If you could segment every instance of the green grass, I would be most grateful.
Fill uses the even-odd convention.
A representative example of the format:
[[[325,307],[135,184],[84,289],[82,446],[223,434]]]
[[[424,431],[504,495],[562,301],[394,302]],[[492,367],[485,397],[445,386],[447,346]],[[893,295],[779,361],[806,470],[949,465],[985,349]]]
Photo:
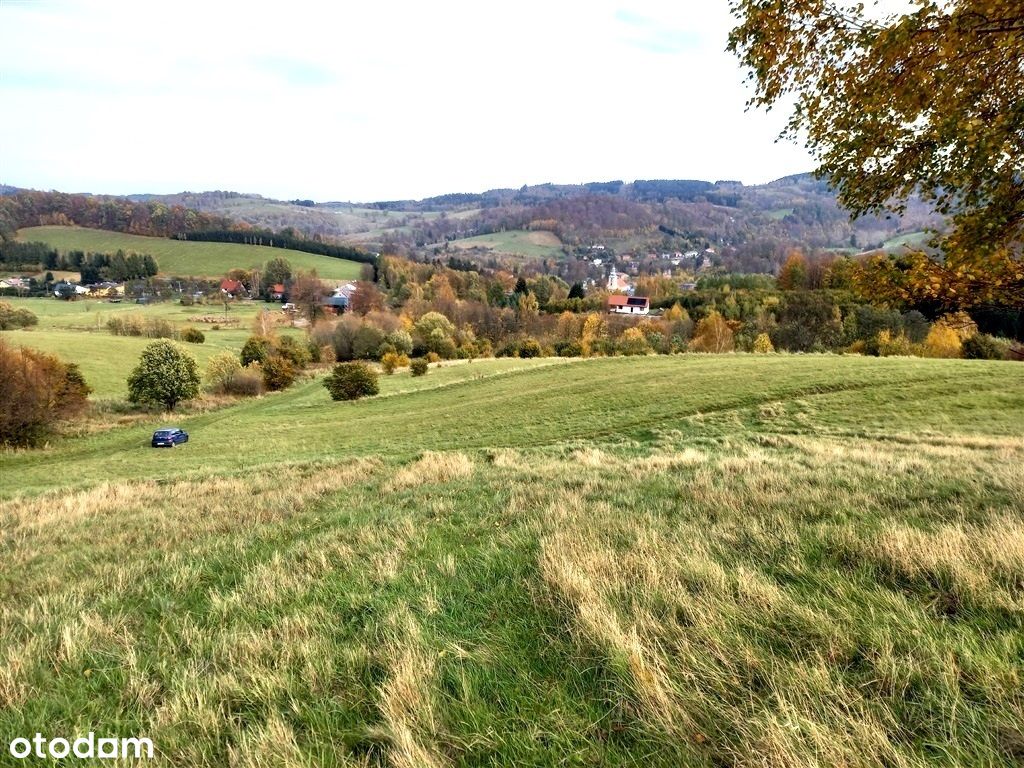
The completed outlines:
[[[359,278],[361,265],[355,262],[285,249],[227,243],[192,242],[165,238],[157,238],[75,227],[55,226],[42,226],[18,230],[18,240],[44,242],[61,252],[72,250],[112,253],[119,249],[151,254],[157,261],[162,275],[220,277],[233,268],[246,269],[259,266],[274,258],[286,258],[295,270],[307,270],[316,269],[320,277],[329,280],[350,280]]]
[[[794,212],[794,208],[782,208],[764,212],[765,217],[772,220],[780,221]]]
[[[492,251],[496,254],[517,256],[540,259],[548,258],[557,259],[564,256],[561,243],[553,233],[542,231],[509,230],[502,232],[449,241],[448,247],[462,249],[479,247]]]
[[[73,735],[83,730],[152,737],[164,766],[788,765],[1012,766],[1024,755],[1024,472],[1024,382],[1015,363],[822,356],[688,356],[586,360],[490,360],[432,368],[426,377],[383,376],[381,397],[335,404],[316,380],[286,392],[179,419],[193,440],[175,451],[149,449],[145,439],[163,417],[0,457],[0,733]]]
[[[919,247],[924,245],[931,235],[929,233],[921,231],[901,234],[887,240],[883,244],[883,249],[890,250],[906,247]]]
[[[251,332],[252,323],[257,313],[266,310],[279,317],[279,305],[258,302],[240,301],[229,304],[226,315],[223,304],[188,306],[167,302],[142,306],[130,302],[115,304],[96,300],[62,301],[48,298],[4,299],[15,306],[30,309],[38,318],[40,323],[28,329],[0,332],[0,337],[10,344],[35,348],[77,364],[93,390],[92,397],[100,400],[123,399],[127,393],[126,378],[138,362],[142,350],[152,339],[114,336],[106,330],[106,322],[114,317],[135,316],[168,320],[179,328],[193,326],[205,334],[204,344],[183,344],[184,348],[204,367],[209,358],[223,351],[238,353]],[[200,317],[228,318],[217,331],[212,327],[218,323],[199,322]],[[301,334],[301,330],[282,328],[279,332]]]

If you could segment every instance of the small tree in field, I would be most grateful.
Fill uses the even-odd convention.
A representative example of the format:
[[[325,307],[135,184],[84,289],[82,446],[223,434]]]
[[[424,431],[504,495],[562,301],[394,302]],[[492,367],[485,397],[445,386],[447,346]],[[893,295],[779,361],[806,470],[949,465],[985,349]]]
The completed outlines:
[[[411,375],[415,377],[426,375],[429,367],[427,360],[423,358],[416,358],[411,361],[410,368]]]
[[[761,354],[773,353],[775,350],[768,333],[760,333],[755,339],[753,345],[753,352]]]
[[[379,391],[378,375],[368,364],[360,362],[349,362],[336,364],[332,373],[325,378],[324,385],[328,390],[333,400],[355,400],[365,396],[377,395]]]
[[[196,361],[171,341],[160,340],[150,344],[144,349],[138,366],[133,370],[128,379],[129,400],[134,403],[161,405],[171,411],[179,402],[196,397],[199,393],[200,377]]]

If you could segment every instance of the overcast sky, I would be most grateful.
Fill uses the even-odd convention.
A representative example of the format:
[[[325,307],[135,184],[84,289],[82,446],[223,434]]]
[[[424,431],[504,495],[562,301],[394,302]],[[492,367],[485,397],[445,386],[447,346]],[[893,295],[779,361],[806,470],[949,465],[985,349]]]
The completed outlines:
[[[282,198],[364,201],[407,198],[535,184],[646,178],[739,179],[748,185],[811,169],[814,163],[800,146],[775,141],[786,115],[744,110],[750,94],[736,59],[723,51],[731,21],[725,0],[634,0],[350,3],[104,2],[0,0],[0,183],[36,188],[116,194],[226,189]]]

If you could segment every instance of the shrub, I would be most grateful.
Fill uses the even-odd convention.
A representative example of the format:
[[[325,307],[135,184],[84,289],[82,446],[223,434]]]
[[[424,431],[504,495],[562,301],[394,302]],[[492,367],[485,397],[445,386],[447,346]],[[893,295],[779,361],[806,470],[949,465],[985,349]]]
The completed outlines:
[[[535,358],[543,356],[543,351],[541,346],[537,340],[529,336],[519,344],[518,356],[521,358]]]
[[[201,344],[205,342],[205,335],[198,329],[191,327],[187,327],[181,331],[181,340],[190,343]]]
[[[297,374],[296,368],[291,361],[279,355],[271,355],[262,364],[262,372],[263,382],[266,388],[271,391],[278,391],[286,389],[295,381]]]
[[[135,403],[160,405],[171,411],[177,403],[196,397],[199,392],[200,378],[195,360],[171,341],[161,340],[150,344],[143,350],[140,361],[128,378],[129,401]]]
[[[775,350],[770,338],[768,334],[761,332],[755,339],[753,343],[753,353],[764,354],[773,353]]]
[[[263,364],[271,354],[272,349],[270,340],[261,336],[250,336],[243,346],[240,355],[240,361],[242,366],[247,366],[253,363]]]
[[[330,374],[325,378],[324,385],[328,390],[333,400],[355,400],[365,396],[377,395],[379,391],[378,375],[368,364],[360,362],[337,363]]]
[[[426,354],[425,359],[428,363],[436,363],[440,362],[441,358],[437,353],[431,351]]]
[[[307,339],[306,344],[307,355],[310,363],[317,364],[323,361],[322,348],[315,343],[312,339]]]
[[[381,361],[382,368],[386,374],[391,375],[397,368],[409,366],[410,362],[406,355],[389,352],[382,356]]]
[[[281,357],[288,361],[296,368],[300,370],[306,367],[310,361],[310,353],[307,344],[291,336],[283,336],[276,341],[275,350],[276,355]]]
[[[239,369],[230,379],[224,393],[236,396],[259,396],[264,390],[262,367],[256,362],[245,368]]]
[[[4,302],[0,302],[0,330],[10,330],[33,326],[38,324],[38,320],[37,316],[26,308],[14,308],[10,303]]]
[[[561,357],[582,357],[582,347],[580,342],[571,340],[561,340],[555,344],[555,354]]]
[[[641,330],[636,327],[631,327],[626,329],[619,338],[617,346],[618,350],[621,354],[629,356],[641,355],[646,355],[653,352],[646,338]]]
[[[411,375],[415,377],[427,375],[428,369],[428,361],[423,358],[416,358],[411,361],[410,368]]]
[[[164,339],[175,339],[179,338],[179,332],[176,326],[168,320],[160,318],[150,318],[144,323],[143,330],[143,335],[149,338]]]
[[[137,315],[131,315],[122,317],[112,317],[107,322],[107,328],[113,335],[122,336],[141,336],[143,333],[143,321],[141,317]]]
[[[237,357],[229,352],[225,352],[214,356],[207,362],[204,380],[208,391],[217,394],[227,394],[231,383],[234,376],[242,371],[243,369]]]
[[[76,365],[63,362],[51,355],[25,348],[11,348],[0,338],[0,404],[0,443],[18,446],[33,446],[50,434],[59,421],[76,415],[85,407],[90,390]]]
[[[961,339],[957,331],[940,321],[935,323],[930,330],[924,342],[924,356],[935,358],[955,358],[960,356],[962,344]]]
[[[734,350],[734,339],[732,330],[721,315],[716,311],[712,311],[708,316],[704,318],[697,324],[690,346],[693,351],[719,353]]]
[[[882,330],[877,334],[876,341],[877,352],[879,356],[885,357],[890,356],[907,356],[913,354],[913,345],[903,332],[894,335],[890,330]]]
[[[1001,360],[1008,357],[1009,343],[986,334],[979,333],[968,338],[963,342],[961,350],[963,358],[968,359]]]
[[[194,300],[192,296],[188,294],[185,294],[180,297],[179,305],[186,306],[191,306],[194,304]]]
[[[413,347],[413,340],[411,336],[407,331],[401,330],[396,330],[387,334],[384,339],[384,343],[388,344],[392,347],[393,351],[401,355],[407,355],[411,354]]]
[[[378,328],[367,323],[363,323],[355,333],[352,339],[352,356],[357,359],[380,359],[380,350],[385,338],[384,332]]]

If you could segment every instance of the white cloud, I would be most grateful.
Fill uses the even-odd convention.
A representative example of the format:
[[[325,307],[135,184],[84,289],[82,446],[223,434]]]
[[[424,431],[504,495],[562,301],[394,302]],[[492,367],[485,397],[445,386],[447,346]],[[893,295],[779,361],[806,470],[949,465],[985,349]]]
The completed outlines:
[[[259,192],[270,196],[360,200],[413,197],[531,183],[646,178],[737,178],[750,183],[808,169],[813,165],[802,148],[774,142],[785,115],[743,112],[748,97],[736,59],[723,52],[730,23],[725,4],[632,1],[626,9],[606,0],[587,2],[324,4],[114,3],[8,3],[0,3],[0,94],[7,117],[0,124],[0,181],[27,186],[116,193],[220,188]]]

